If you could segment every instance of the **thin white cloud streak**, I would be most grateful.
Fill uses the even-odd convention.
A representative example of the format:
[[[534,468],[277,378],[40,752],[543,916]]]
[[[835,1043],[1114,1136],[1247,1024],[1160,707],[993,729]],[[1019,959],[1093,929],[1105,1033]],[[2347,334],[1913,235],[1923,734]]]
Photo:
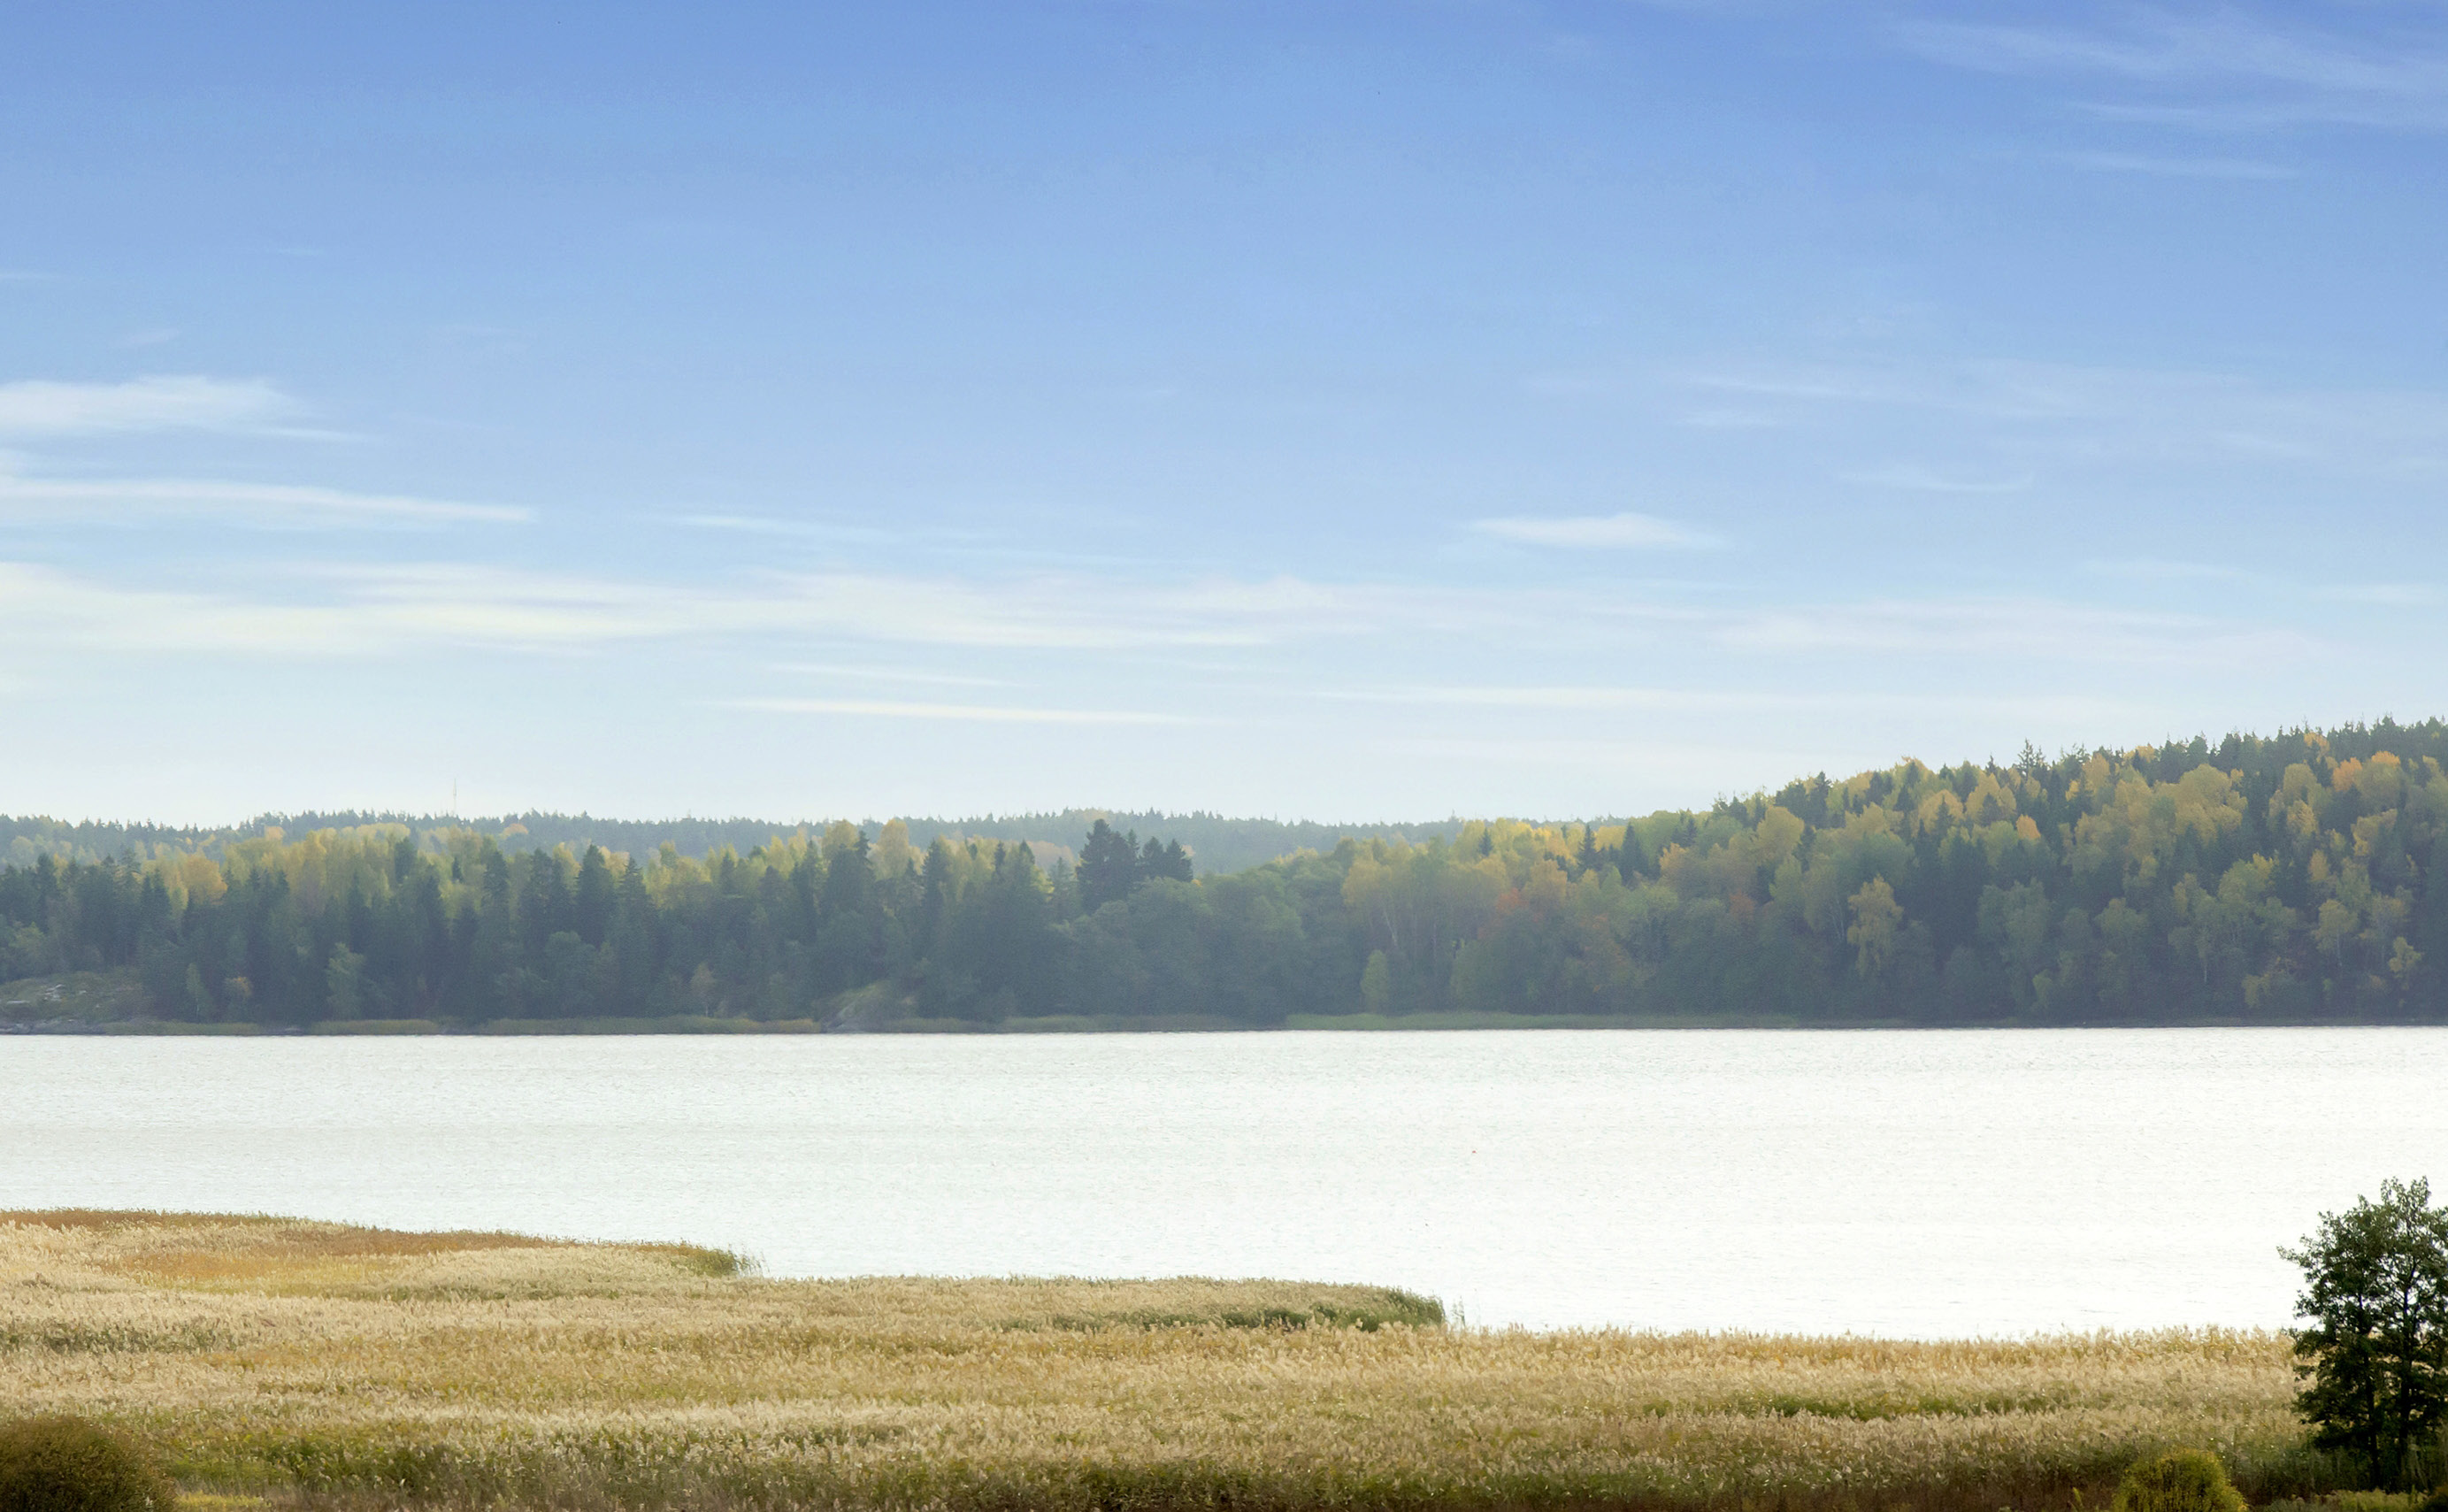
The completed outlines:
[[[2256,670],[2316,660],[2328,652],[2323,641],[2292,628],[2258,626],[2198,616],[2123,610],[2050,600],[2026,598],[1875,602],[1760,611],[1738,617],[1713,634],[1714,642],[1731,650],[1766,654],[1977,658],[1985,661],[2075,662],[2179,670],[2221,667]]]
[[[1084,710],[880,700],[827,699],[784,697],[732,700],[724,706],[760,713],[972,722],[1079,725],[1181,725],[1198,722],[1184,717],[1148,711]]]
[[[2151,559],[2128,559],[2084,563],[2084,570],[2099,576],[2156,584],[2210,583],[2247,585],[2265,592],[2331,603],[2359,603],[2385,607],[2419,608],[2440,603],[2444,598],[2438,585],[2405,582],[2305,584],[2275,574],[2215,564]]]
[[[1252,581],[1212,578],[1182,584],[1130,582],[1065,575],[1001,581],[832,573],[782,579],[795,593],[786,613],[806,628],[860,638],[921,644],[1041,649],[1112,650],[1167,647],[1256,647],[1324,637],[1366,636],[1398,629],[1459,628],[1497,622],[1527,622],[1539,613],[1535,603],[1424,586],[1324,584],[1285,576]]]
[[[2410,36],[2402,30],[2372,44],[2354,43],[2306,28],[2283,26],[2227,8],[2209,14],[2190,16],[2156,10],[2138,11],[2130,25],[2113,31],[1968,22],[1915,22],[1899,29],[1903,47],[1940,64],[1990,73],[2092,80],[2157,95],[2165,104],[2109,104],[2102,112],[2211,129],[2249,129],[2322,124],[2433,131],[2448,125],[2448,59],[2435,35]]]
[[[812,541],[845,545],[889,545],[928,547],[945,551],[967,550],[982,555],[1084,560],[1076,553],[1062,553],[1043,548],[1004,545],[995,531],[943,526],[894,527],[845,524],[832,521],[740,514],[693,513],[666,516],[662,523],[692,529]]]
[[[1999,495],[2029,491],[2036,486],[2037,478],[2029,474],[2004,479],[1979,479],[1947,474],[1919,465],[1903,464],[1865,471],[1839,474],[1843,481],[1918,492],[1966,495]]]
[[[1318,690],[1310,696],[1322,700],[1371,704],[1418,704],[1437,706],[1527,708],[1589,712],[1618,710],[1635,711],[1723,712],[1762,706],[1759,696],[1692,692],[1672,689],[1591,686],[1429,686]]]
[[[890,544],[899,539],[895,532],[878,527],[849,526],[756,516],[712,514],[691,514],[673,517],[671,523],[693,528],[740,533],[873,545]]]
[[[207,518],[274,528],[314,528],[523,523],[533,518],[528,508],[356,492],[316,487],[234,483],[186,479],[64,480],[24,476],[0,466],[0,524],[101,524],[175,518]]]
[[[1988,423],[1985,431],[1958,424],[1958,435],[2017,456],[2090,467],[2112,461],[2297,463],[2344,474],[2426,483],[2448,475],[2448,392],[2421,390],[2287,390],[2217,373],[2091,367],[1992,359],[1915,363],[1766,363],[1686,372],[1674,380],[1691,391],[1738,396],[1762,422],[1792,428],[1836,423],[1836,411],[1884,408]],[[1910,471],[1848,475],[1856,480],[1908,484]]]
[[[144,377],[119,383],[85,383],[29,380],[0,384],[0,431],[23,435],[61,435],[182,430],[237,431],[267,430],[298,407],[276,386],[261,380],[221,380],[199,375]]]
[[[1701,690],[1663,687],[1604,686],[1417,685],[1381,688],[1322,690],[1312,696],[1324,701],[1442,707],[1532,709],[1590,714],[1625,713],[1717,716],[1878,713],[1953,714],[1972,710],[2039,717],[2059,720],[2106,719],[2149,712],[2151,705],[2090,696],[1967,697],[1952,694],[1883,693],[1851,688],[1820,692]]]
[[[787,635],[915,645],[1072,651],[1271,646],[1324,637],[1537,626],[1555,613],[1542,597],[1457,594],[1434,587],[1320,584],[1286,578],[1165,584],[1062,578],[997,582],[863,575],[758,576],[743,587],[667,584],[446,563],[292,569],[283,580],[324,594],[323,600],[269,600],[111,585],[30,564],[0,565],[0,626],[44,624],[48,641],[191,652],[245,651],[312,657],[361,655],[431,646],[581,650],[640,641],[691,637]]]
[[[2116,152],[2061,153],[2054,160],[2087,171],[2130,174],[2154,177],[2239,182],[2272,182],[2299,178],[2298,170],[2280,164],[2252,160],[2166,157]]]
[[[1532,517],[1495,517],[1472,521],[1471,530],[1520,545],[1601,549],[1708,549],[1723,545],[1722,539],[1662,518],[1635,512],[1623,512],[1608,516]]]
[[[0,634],[54,651],[323,659],[359,658],[442,647],[545,650],[672,632],[673,625],[636,613],[643,606],[614,591],[588,592],[578,584],[478,569],[424,574],[411,570],[360,584],[338,602],[296,602],[182,589],[115,585],[31,563],[0,563]]]
[[[771,670],[814,677],[923,685],[989,688],[1013,686],[1010,679],[888,666],[851,665],[833,663],[782,662],[774,665]]]
[[[1695,793],[1725,792],[1729,775],[1750,772],[1757,775],[1752,785],[1734,779],[1738,790],[1754,785],[1761,790],[1826,765],[1826,752],[1799,749],[1780,754],[1771,747],[1682,737],[1670,741],[1555,737],[1532,733],[1485,737],[1440,736],[1388,737],[1370,742],[1372,749],[1398,759],[1432,764],[1431,770],[1481,767],[1501,771],[1538,768],[1619,773],[1627,794],[1654,789],[1661,777],[1688,782]],[[1577,807],[1577,814],[1602,813],[1610,806],[1620,812],[1653,812],[1663,804],[1636,800],[1597,808]],[[1705,798],[1691,805],[1706,808]]]
[[[2039,598],[1897,600],[1640,616],[1598,594],[1462,594],[1432,586],[1355,589],[1287,580],[1183,585],[976,583],[872,577],[768,578],[742,592],[458,565],[301,569],[286,581],[322,596],[279,599],[106,584],[37,565],[0,563],[0,631],[31,649],[323,659],[392,655],[438,649],[576,653],[655,641],[717,638],[846,641],[1047,654],[1217,645],[1275,645],[1366,634],[1410,648],[1519,645],[1559,655],[1558,623],[1577,624],[1573,652],[1619,655],[1643,644],[1663,655],[1735,654],[1750,658],[1897,657],[2000,665],[2073,664],[2177,671],[2266,671],[2331,655],[2327,644],[2296,629],[2190,614],[2134,611]],[[1647,694],[1548,690],[1511,695],[1518,699],[1634,706]],[[2419,606],[2426,589],[2365,584],[2355,592],[2382,605]],[[811,706],[893,701],[818,699]]]
[[[2440,588],[2433,584],[2381,583],[2377,584],[2330,585],[2313,590],[2314,596],[2333,602],[2363,603],[2385,607],[2425,607],[2437,605],[2444,602]]]
[[[54,652],[70,649],[149,654],[178,652],[344,655],[374,648],[346,618],[319,608],[249,603],[192,592],[111,586],[36,565],[0,562],[0,633],[26,657],[36,647]]]
[[[2102,576],[2154,583],[2195,582],[2247,583],[2265,581],[2263,575],[2227,565],[2155,559],[2126,559],[2086,562],[2082,570]]]

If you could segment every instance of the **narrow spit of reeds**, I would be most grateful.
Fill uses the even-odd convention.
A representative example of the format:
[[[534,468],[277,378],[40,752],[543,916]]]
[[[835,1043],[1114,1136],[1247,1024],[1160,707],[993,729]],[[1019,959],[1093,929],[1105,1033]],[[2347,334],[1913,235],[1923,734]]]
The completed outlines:
[[[1269,1282],[879,1279],[782,1282],[747,1275],[733,1255],[683,1246],[577,1245],[498,1234],[414,1234],[274,1219],[57,1213],[0,1216],[0,1411],[86,1413],[143,1438],[187,1486],[344,1506],[531,1507],[579,1512],[819,1508],[886,1512],[1293,1512],[1297,1509],[1757,1508],[1791,1512],[1997,1512],[2000,1508],[2098,1506],[2135,1456],[2183,1445],[2214,1449],[2255,1502],[2325,1489],[2329,1469],[2304,1446],[2283,1335],[2209,1330],[1946,1343],[1744,1335],[1491,1331],[1447,1328],[1436,1304],[1391,1290]]]

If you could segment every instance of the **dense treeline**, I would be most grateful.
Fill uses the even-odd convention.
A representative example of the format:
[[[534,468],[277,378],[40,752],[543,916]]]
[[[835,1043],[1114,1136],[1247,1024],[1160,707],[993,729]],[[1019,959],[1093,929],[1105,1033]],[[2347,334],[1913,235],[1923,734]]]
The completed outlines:
[[[703,858],[725,847],[743,853],[779,834],[808,834],[812,827],[744,818],[688,818],[644,821],[537,812],[468,820],[395,813],[310,813],[261,816],[243,825],[206,828],[0,815],[0,865],[30,866],[44,853],[62,863],[194,851],[219,855],[227,845],[259,835],[267,826],[294,833],[393,824],[419,833],[439,829],[469,828],[494,833],[504,852],[514,854],[564,846],[579,855],[591,844],[611,852],[651,855],[669,843],[683,855]],[[1344,836],[1399,838],[1413,843],[1459,834],[1463,820],[1351,827],[1193,813],[1183,814],[1069,810],[1061,812],[953,819],[905,817],[900,821],[912,843],[924,851],[935,837],[1031,842],[1040,856],[1069,855],[1094,821],[1176,838],[1191,853],[1200,875],[1240,871],[1301,849],[1329,850]],[[871,840],[881,833],[883,820],[863,825]]]
[[[0,978],[78,969],[134,968],[163,1017],[292,1024],[348,1017],[461,1020],[715,1013],[768,1019],[1195,1015],[1261,1025],[1292,1014],[1443,1010],[1979,1023],[2448,1020],[2448,727],[2435,721],[2306,734],[1932,769],[1918,762],[1613,825],[1466,822],[1453,839],[1353,841],[1195,881],[1183,848],[1094,827],[1071,863],[1042,867],[1026,844],[940,837],[922,851],[897,822],[871,839],[853,824],[704,857],[505,850],[495,836],[463,829],[419,837],[397,826],[262,835],[204,853],[0,869]]]

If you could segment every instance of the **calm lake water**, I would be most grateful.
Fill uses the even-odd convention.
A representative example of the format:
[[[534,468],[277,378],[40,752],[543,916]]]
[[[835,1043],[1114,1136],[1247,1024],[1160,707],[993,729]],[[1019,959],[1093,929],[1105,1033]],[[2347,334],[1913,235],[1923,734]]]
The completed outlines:
[[[2284,1326],[2295,1273],[2273,1251],[2389,1176],[2448,1177],[2448,1029],[1866,1033],[1597,1032],[982,1037],[196,1040],[0,1039],[0,1208],[73,1205],[275,1212],[410,1228],[502,1228],[577,1236],[681,1238],[746,1251],[784,1276],[892,1273],[1265,1275],[1394,1283],[1462,1304],[1471,1323],[1969,1334],[2188,1323]]]

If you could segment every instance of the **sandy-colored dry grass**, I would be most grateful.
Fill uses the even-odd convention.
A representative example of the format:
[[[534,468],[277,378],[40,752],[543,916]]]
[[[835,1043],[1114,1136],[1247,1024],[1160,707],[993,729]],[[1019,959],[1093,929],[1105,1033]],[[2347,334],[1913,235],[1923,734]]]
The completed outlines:
[[[2179,1444],[2216,1448],[2255,1500],[2319,1490],[2324,1468],[2302,1447],[2284,1338],[2265,1332],[2190,1331],[1949,1344],[1790,1337],[1448,1330],[1399,1292],[1268,1282],[878,1279],[789,1283],[738,1274],[730,1255],[680,1246],[573,1245],[495,1234],[405,1234],[272,1218],[0,1213],[0,1398],[18,1409],[102,1415],[148,1439],[196,1488],[355,1502],[614,1507],[1147,1508],[1728,1506],[1967,1512],[2096,1501],[2134,1456]]]

